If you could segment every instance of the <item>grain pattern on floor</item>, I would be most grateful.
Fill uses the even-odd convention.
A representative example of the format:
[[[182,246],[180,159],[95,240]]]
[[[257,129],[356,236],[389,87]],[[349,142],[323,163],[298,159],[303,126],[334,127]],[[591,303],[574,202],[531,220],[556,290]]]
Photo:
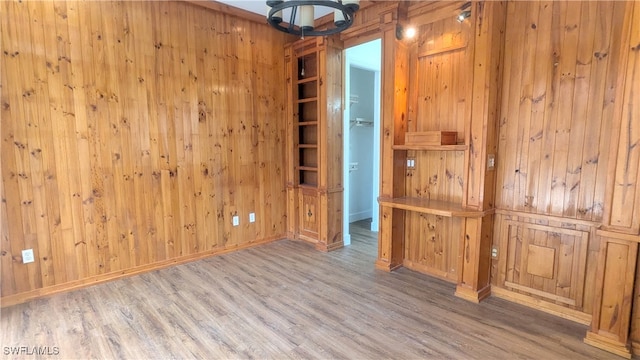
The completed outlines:
[[[390,273],[373,270],[377,251],[376,238],[360,222],[352,226],[352,245],[330,253],[319,252],[306,243],[285,240],[116,281],[3,309],[0,318],[2,348],[9,346],[59,346],[59,356],[22,355],[10,358],[207,358],[278,358],[416,359],[421,358],[490,359],[616,359],[618,357],[581,343],[587,327],[492,297],[478,305],[453,297],[454,285],[405,269]]]

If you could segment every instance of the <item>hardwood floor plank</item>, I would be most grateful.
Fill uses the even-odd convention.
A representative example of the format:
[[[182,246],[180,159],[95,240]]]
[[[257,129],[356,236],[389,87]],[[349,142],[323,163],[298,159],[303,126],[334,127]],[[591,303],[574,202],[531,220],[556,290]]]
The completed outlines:
[[[58,346],[61,358],[186,358],[219,359],[277,358],[306,359],[396,358],[535,359],[545,358],[598,359],[615,359],[615,356],[584,344],[582,338],[586,330],[584,326],[496,298],[490,298],[480,304],[470,303],[455,297],[453,284],[402,268],[392,273],[375,270],[373,265],[377,255],[376,235],[367,230],[370,225],[365,221],[352,224],[351,235],[352,245],[329,253],[316,252],[308,243],[285,240],[123,279],[3,309],[0,319],[1,346]],[[42,358],[23,354],[15,358]]]

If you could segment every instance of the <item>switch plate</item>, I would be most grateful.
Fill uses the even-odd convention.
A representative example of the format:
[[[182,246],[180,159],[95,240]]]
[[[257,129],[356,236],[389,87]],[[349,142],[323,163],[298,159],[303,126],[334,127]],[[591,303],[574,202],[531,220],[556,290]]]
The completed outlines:
[[[27,250],[22,250],[22,255],[23,263],[25,264],[34,262],[34,256],[33,249],[25,249]]]
[[[407,158],[407,169],[411,170],[415,169],[415,158]]]
[[[495,168],[495,154],[488,154],[487,165],[487,170],[494,170]]]
[[[233,226],[238,226],[240,221],[239,222],[239,217],[238,215],[234,215],[232,218],[232,222]]]
[[[251,212],[253,213],[249,213],[249,221],[250,223],[254,223],[256,221],[255,214],[256,213]]]

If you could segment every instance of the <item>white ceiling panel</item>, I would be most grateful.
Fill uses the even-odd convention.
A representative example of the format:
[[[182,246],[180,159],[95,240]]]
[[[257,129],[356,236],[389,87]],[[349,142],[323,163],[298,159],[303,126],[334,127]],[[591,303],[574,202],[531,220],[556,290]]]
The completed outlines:
[[[266,4],[266,1],[250,0],[216,0],[218,2],[245,10],[261,15],[265,16],[268,12],[269,8]],[[317,19],[333,12],[333,8],[320,6],[315,6],[314,13],[314,17]],[[290,16],[290,11],[285,10],[283,16],[284,21],[287,22]]]

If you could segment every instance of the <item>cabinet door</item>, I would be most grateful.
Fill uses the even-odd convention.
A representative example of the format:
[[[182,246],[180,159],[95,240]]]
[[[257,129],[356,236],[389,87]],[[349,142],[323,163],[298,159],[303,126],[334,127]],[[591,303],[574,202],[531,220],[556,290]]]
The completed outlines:
[[[303,189],[300,197],[300,223],[301,225],[300,234],[318,240],[319,218],[318,196],[316,192]]]

